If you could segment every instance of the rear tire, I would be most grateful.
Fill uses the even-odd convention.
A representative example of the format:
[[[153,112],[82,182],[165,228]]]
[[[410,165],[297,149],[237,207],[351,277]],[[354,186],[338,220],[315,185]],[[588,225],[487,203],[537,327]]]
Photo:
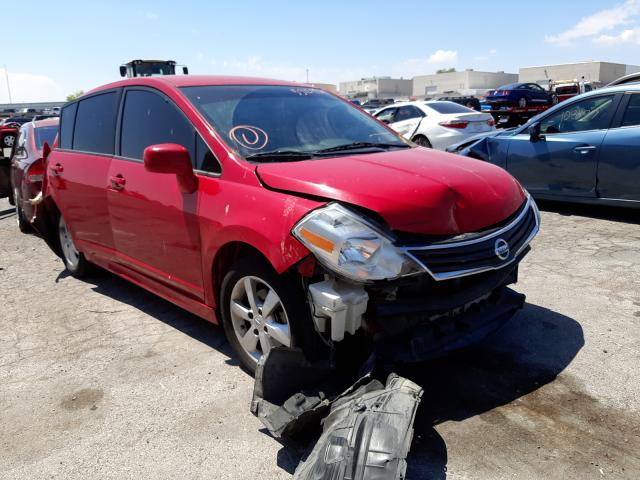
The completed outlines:
[[[32,230],[31,225],[25,217],[21,204],[22,204],[22,200],[19,192],[17,188],[14,188],[14,199],[17,221],[18,226],[19,230],[23,233],[30,233]]]
[[[236,352],[244,368],[253,375],[256,370],[258,361],[265,352],[274,347],[300,348],[308,360],[314,360],[329,351],[315,329],[301,284],[292,275],[286,274],[279,275],[264,259],[258,256],[252,256],[241,259],[227,272],[222,283],[220,294],[220,311],[225,332],[228,340]],[[249,299],[249,290],[253,298]]]
[[[58,237],[61,255],[67,271],[73,276],[77,278],[81,278],[86,275],[89,268],[89,263],[81,252],[78,251],[71,234],[63,217],[60,215],[58,223]]]
[[[422,135],[416,135],[412,140],[416,145],[427,148],[432,148],[432,145],[426,136]]]

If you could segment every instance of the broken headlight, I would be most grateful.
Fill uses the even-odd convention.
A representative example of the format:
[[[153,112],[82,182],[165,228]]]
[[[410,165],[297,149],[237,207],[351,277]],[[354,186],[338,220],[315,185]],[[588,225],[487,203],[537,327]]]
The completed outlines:
[[[310,250],[323,265],[340,275],[349,279],[360,282],[389,279],[393,279],[420,271],[420,267],[410,258],[394,246],[388,235],[378,229],[358,214],[336,203],[332,203],[325,207],[315,210],[301,220],[292,230],[292,234]]]

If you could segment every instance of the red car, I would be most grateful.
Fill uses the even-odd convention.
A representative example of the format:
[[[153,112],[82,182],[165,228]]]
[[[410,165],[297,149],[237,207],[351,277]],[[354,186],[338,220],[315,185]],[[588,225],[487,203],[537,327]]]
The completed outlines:
[[[33,208],[30,202],[41,192],[44,173],[43,150],[44,144],[53,145],[58,131],[59,118],[55,117],[48,119],[26,123],[21,127],[11,165],[11,180],[16,211],[16,216],[19,229],[23,232],[30,231],[30,221],[33,215]]]
[[[4,198],[8,197],[11,204],[14,203],[10,172],[10,163],[16,139],[17,139],[20,125],[16,123],[9,123],[0,125],[0,198]]]
[[[522,306],[523,298],[505,287],[517,280],[517,267],[539,227],[539,215],[533,200],[508,172],[487,163],[416,147],[347,101],[322,90],[295,83],[251,78],[200,76],[170,76],[126,79],[97,89],[62,108],[58,144],[47,158],[46,189],[37,213],[37,227],[62,258],[71,275],[82,276],[91,264],[99,265],[212,322],[221,323],[244,365],[253,372],[260,357],[273,347],[299,348],[310,361],[329,359],[342,349],[411,334],[414,357],[456,342],[465,334],[505,320]],[[438,330],[435,343],[426,341],[426,328]]]

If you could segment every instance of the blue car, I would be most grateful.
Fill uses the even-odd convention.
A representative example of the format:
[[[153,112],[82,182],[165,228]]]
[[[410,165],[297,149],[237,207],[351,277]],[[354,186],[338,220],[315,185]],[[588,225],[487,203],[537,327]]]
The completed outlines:
[[[640,82],[600,89],[574,97],[551,108],[533,118],[523,126],[507,131],[499,131],[478,139],[473,142],[451,147],[449,151],[491,162],[507,170],[536,198],[588,203],[600,203],[640,208]]]
[[[548,92],[539,85],[535,83],[513,83],[515,84],[504,85],[499,87],[486,96],[483,106],[485,109],[498,110],[515,107],[520,108],[548,105],[550,104],[550,97]]]

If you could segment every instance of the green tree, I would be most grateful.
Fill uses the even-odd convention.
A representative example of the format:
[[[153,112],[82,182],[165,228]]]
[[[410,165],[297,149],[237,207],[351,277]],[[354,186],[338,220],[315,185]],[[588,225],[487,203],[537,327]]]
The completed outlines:
[[[72,101],[84,95],[84,91],[82,90],[78,90],[74,92],[68,95],[67,94],[66,101],[68,102]]]
[[[452,67],[453,68],[448,68],[438,69],[435,74],[448,73],[456,72],[456,69]]]

